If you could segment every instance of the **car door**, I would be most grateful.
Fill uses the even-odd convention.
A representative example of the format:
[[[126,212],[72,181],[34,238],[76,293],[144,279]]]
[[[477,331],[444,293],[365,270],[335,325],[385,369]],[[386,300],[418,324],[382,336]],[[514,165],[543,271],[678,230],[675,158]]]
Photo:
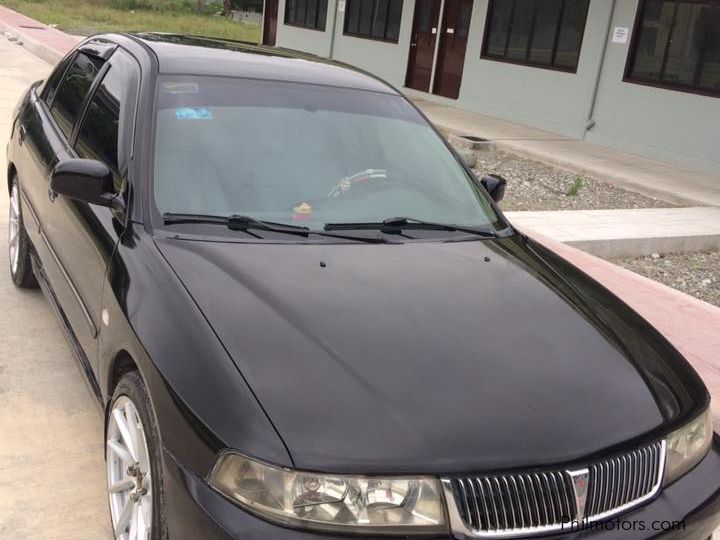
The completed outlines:
[[[94,340],[102,321],[102,291],[108,263],[126,224],[125,212],[83,202],[59,195],[54,199],[50,235],[56,242],[58,257],[62,260],[71,281],[75,286],[96,331],[92,336],[83,332],[84,321],[76,321],[80,328],[77,334],[93,367],[96,368],[97,345]],[[106,164],[112,172],[115,191],[122,197],[127,196],[127,173],[130,163],[140,72],[139,67],[133,56],[119,48],[110,57],[92,89],[68,149],[68,157],[98,160]]]
[[[79,345],[84,369],[89,369],[88,355],[93,353],[97,327],[87,303],[80,293],[77,285],[70,276],[68,258],[61,255],[61,247],[70,240],[57,234],[58,207],[55,203],[56,197],[50,188],[51,173],[56,163],[72,155],[69,143],[93,85],[106,62],[96,48],[84,47],[78,49],[68,60],[57,85],[47,88],[40,96],[34,95],[20,118],[20,136],[24,139],[18,169],[24,205],[37,222],[37,228],[31,235],[34,247],[41,261],[42,271],[56,304],[60,307],[61,316],[74,335],[73,343]],[[100,50],[107,51],[107,47],[100,46]]]

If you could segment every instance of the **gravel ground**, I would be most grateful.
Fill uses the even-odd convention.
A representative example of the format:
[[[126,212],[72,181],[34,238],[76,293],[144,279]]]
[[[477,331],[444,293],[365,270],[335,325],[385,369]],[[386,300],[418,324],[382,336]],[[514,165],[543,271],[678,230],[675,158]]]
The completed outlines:
[[[625,268],[657,281],[712,304],[720,307],[720,251],[707,252],[671,254],[663,255],[654,254],[648,257],[611,259],[611,261]]]
[[[665,208],[677,206],[661,200],[644,196],[618,187],[586,177],[581,177],[544,164],[501,151],[477,151],[477,163],[473,169],[479,174],[497,173],[508,181],[505,197],[501,203],[501,208],[506,211],[577,210],[600,209]]]

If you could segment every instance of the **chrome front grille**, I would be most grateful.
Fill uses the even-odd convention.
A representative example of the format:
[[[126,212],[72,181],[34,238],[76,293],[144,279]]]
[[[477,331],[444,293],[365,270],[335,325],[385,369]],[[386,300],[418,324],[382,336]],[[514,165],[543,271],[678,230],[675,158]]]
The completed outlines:
[[[452,531],[472,537],[502,537],[523,536],[557,531],[572,520],[587,522],[601,520],[629,509],[654,496],[660,488],[665,464],[665,441],[588,464],[586,468],[489,475],[443,479],[443,485],[449,505]]]
[[[568,476],[564,471],[555,471],[529,474],[518,474],[458,479],[453,480],[460,513],[464,523],[472,530],[485,531],[494,531],[520,529],[524,530],[557,525],[576,513],[574,492]]]
[[[660,442],[653,445],[602,461],[591,464],[589,468],[589,479],[588,500],[585,513],[590,516],[600,516],[610,512],[614,513],[628,505],[646,497],[657,489],[662,479],[661,474],[664,468],[664,451]]]

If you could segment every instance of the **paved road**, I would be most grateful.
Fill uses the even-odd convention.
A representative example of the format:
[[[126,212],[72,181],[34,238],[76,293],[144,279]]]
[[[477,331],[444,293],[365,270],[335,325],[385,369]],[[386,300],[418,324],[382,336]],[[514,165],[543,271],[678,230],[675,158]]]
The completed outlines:
[[[39,291],[19,291],[11,284],[7,262],[8,194],[5,185],[6,146],[11,112],[25,88],[33,81],[44,77],[51,67],[21,48],[0,37],[0,198],[0,539],[27,540],[101,540],[111,538],[105,491],[102,421],[49,306]]]

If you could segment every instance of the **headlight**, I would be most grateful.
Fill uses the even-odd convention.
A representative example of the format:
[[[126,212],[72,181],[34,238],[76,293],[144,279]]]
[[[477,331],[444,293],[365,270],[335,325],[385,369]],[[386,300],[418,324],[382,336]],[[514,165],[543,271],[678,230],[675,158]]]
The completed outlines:
[[[444,505],[438,479],[422,477],[394,477],[390,478],[319,474],[289,470],[265,464],[235,453],[226,453],[219,460],[210,477],[210,484],[244,508],[272,520],[291,526],[326,530],[360,532],[371,534],[434,534],[447,532]]]
[[[709,450],[712,443],[713,434],[712,419],[709,407],[705,412],[692,421],[668,436],[667,441],[667,456],[664,485],[668,485],[676,480],[686,473],[702,460]]]

